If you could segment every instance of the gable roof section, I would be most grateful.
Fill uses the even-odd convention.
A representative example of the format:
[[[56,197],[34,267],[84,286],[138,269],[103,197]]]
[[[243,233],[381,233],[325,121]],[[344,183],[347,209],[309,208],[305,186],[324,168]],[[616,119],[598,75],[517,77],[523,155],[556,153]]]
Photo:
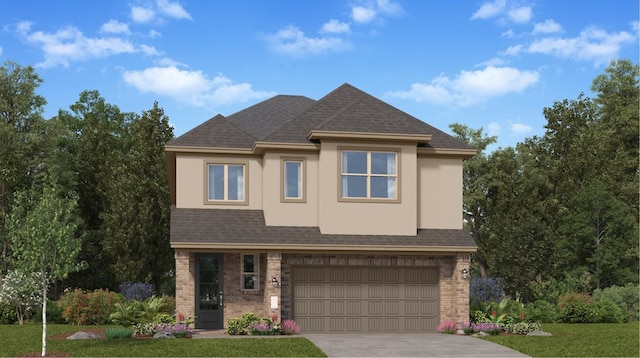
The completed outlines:
[[[315,142],[309,138],[313,131],[325,133],[352,133],[378,135],[406,135],[423,140],[417,140],[420,148],[433,149],[474,150],[471,146],[388,104],[346,83],[319,100],[315,101],[303,96],[278,95],[226,117],[218,115],[167,144],[166,146],[193,147],[232,148],[251,149],[256,142],[269,143],[310,144]]]
[[[246,247],[266,249],[273,248],[295,250],[306,250],[385,251],[475,252],[476,246],[469,233],[464,230],[438,229],[418,229],[416,236],[386,235],[335,235],[321,234],[319,227],[266,226],[263,211],[259,210],[193,209],[172,207],[171,218],[171,247],[176,248],[202,248],[235,249]]]

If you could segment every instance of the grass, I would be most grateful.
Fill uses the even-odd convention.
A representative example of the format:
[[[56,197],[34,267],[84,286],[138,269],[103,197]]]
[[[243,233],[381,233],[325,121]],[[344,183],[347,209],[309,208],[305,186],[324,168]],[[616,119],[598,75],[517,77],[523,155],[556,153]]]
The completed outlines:
[[[176,339],[117,339],[83,340],[47,339],[47,353],[60,352],[70,352],[72,356],[111,357],[174,357],[201,356],[254,357],[327,357],[324,353],[306,338],[298,337],[283,337],[263,339],[253,337],[247,338]],[[38,324],[25,324],[24,326],[14,325],[0,325],[0,357],[15,356],[29,352],[40,352],[42,327]],[[79,331],[99,328],[103,329],[112,328],[117,326],[84,326],[62,325],[48,325],[47,334],[50,336],[62,333]]]
[[[491,336],[484,339],[513,349],[527,355],[534,357],[640,357],[640,326],[638,321],[630,323],[620,324],[608,324],[604,323],[592,324],[542,324],[542,330],[553,334],[553,336],[545,337],[517,336]]]

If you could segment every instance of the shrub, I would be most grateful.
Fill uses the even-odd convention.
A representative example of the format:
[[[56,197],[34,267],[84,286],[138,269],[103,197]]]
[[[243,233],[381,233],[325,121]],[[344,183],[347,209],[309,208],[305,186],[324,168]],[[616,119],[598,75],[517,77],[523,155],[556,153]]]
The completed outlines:
[[[536,322],[518,322],[516,323],[510,323],[503,326],[503,330],[507,333],[517,334],[521,335],[525,335],[533,331],[537,331],[541,330],[540,324]]]
[[[502,300],[504,288],[504,282],[501,278],[483,277],[475,277],[470,280],[470,304],[475,307],[480,304],[491,302],[498,302]]]
[[[299,333],[301,330],[299,326],[292,320],[284,320],[281,324],[281,331],[283,335],[291,335]]]
[[[108,322],[110,314],[114,311],[117,303],[119,303],[120,297],[114,293],[102,289],[91,292],[85,292],[79,289],[65,293],[58,302],[58,306],[62,311],[62,316],[69,324],[82,325],[95,325],[104,324]]]
[[[109,328],[105,330],[105,334],[108,339],[114,339],[131,338],[132,334],[131,330],[125,327],[118,327],[114,328]]]
[[[560,323],[594,323],[597,317],[597,310],[596,306],[592,304],[592,297],[583,293],[572,292],[560,296],[558,305],[560,309],[559,316]]]
[[[140,282],[125,282],[119,285],[120,291],[124,297],[127,302],[134,300],[141,302],[155,295],[155,286],[152,284]]]
[[[138,323],[131,326],[132,334],[136,336],[149,336],[153,335],[156,327],[156,324],[150,322],[148,323]]]
[[[483,332],[492,335],[498,335],[502,331],[502,327],[500,325],[493,323],[486,322],[484,323],[479,323],[471,324],[471,327],[475,333]]]
[[[544,323],[552,323],[556,322],[557,316],[557,311],[556,306],[549,302],[544,300],[538,300],[529,304],[525,308],[525,317],[530,321]]]
[[[16,313],[14,308],[10,303],[0,302],[0,324],[13,324],[18,321]]]
[[[62,317],[62,310],[59,306],[57,302],[52,300],[47,300],[47,322],[55,324],[64,324],[68,322]],[[42,322],[42,307],[40,306],[34,316],[34,321],[38,322]]]
[[[608,300],[603,300],[595,303],[597,316],[594,322],[605,323],[622,323],[625,318],[623,314],[621,309],[613,302]]]
[[[230,335],[244,335],[246,334],[244,322],[242,319],[233,318],[235,319],[230,319],[227,323],[227,333]]]
[[[489,320],[487,314],[480,310],[475,310],[471,312],[470,317],[471,323],[481,323],[486,322]]]
[[[452,334],[456,332],[456,324],[454,321],[450,320],[444,320],[439,324],[437,328],[438,332],[448,334]]]
[[[272,325],[268,322],[256,322],[251,326],[250,331],[252,335],[272,335],[273,333]]]
[[[613,286],[603,289],[596,289],[593,293],[593,297],[594,301],[598,302],[606,300],[613,302],[619,307],[623,315],[625,322],[637,321],[640,310],[640,289],[637,285],[631,284],[624,286]]]

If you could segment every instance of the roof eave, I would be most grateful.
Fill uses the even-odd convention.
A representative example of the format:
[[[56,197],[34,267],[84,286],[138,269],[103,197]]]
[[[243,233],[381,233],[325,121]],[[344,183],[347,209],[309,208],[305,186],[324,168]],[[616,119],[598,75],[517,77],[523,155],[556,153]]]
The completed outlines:
[[[433,156],[444,157],[442,156],[451,157],[455,157],[465,159],[469,159],[477,154],[477,150],[473,149],[467,149],[445,148],[418,148],[417,153],[419,157],[428,157]]]
[[[414,134],[392,133],[378,133],[356,132],[328,131],[316,130],[311,130],[308,136],[309,140],[335,139],[364,140],[378,140],[398,142],[405,142],[426,143],[431,140],[431,135],[427,134]]]
[[[439,254],[462,253],[472,253],[477,251],[477,246],[429,246],[407,245],[329,245],[310,244],[308,245],[300,244],[251,243],[215,243],[193,242],[171,242],[171,248],[176,249],[201,250],[209,250],[211,249],[229,251],[246,250],[274,250],[292,252],[343,252],[347,253],[358,252],[383,252],[387,253],[391,252],[407,254],[416,253],[435,253]]]

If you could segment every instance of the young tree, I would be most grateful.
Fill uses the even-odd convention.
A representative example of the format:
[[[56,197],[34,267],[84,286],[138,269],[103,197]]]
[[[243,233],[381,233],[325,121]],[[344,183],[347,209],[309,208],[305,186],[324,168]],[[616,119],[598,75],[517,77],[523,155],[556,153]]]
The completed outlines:
[[[38,135],[38,130],[44,123],[42,116],[46,100],[35,92],[42,82],[32,67],[22,67],[12,62],[6,62],[0,69],[0,237],[0,276],[10,268],[9,262],[11,257],[9,237],[7,233],[6,223],[13,201],[15,192],[28,189],[35,173],[39,170],[40,158],[43,153],[44,136]]]
[[[40,273],[40,288],[42,292],[42,356],[46,356],[46,310],[49,282],[64,279],[71,272],[80,270],[82,266],[75,261],[81,247],[81,242],[75,232],[78,226],[78,222],[75,212],[77,205],[77,200],[75,196],[64,192],[59,185],[56,178],[53,174],[49,179],[49,185],[42,186],[42,192],[32,196],[27,192],[21,192],[16,195],[16,201],[11,214],[9,224],[9,234],[12,240],[12,248],[14,253],[16,269],[26,273]]]
[[[10,270],[4,278],[2,284],[0,292],[0,302],[7,303],[14,307],[19,324],[23,326],[25,317],[29,312],[39,305],[42,301],[40,286],[41,279],[39,273],[35,272],[30,274],[26,274],[17,270]]]

